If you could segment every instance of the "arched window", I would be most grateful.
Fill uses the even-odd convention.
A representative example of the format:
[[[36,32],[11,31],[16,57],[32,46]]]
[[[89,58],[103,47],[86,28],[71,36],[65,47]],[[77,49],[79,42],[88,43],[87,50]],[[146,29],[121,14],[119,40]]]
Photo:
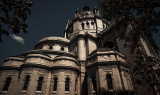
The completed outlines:
[[[53,91],[56,91],[57,89],[57,84],[58,78],[56,76],[54,79],[54,84]]]
[[[110,88],[110,90],[113,89],[113,86],[111,74],[107,74],[106,76],[107,80],[107,85],[109,90]]]
[[[69,91],[70,78],[67,77],[65,83],[65,91]]]
[[[5,82],[5,84],[3,88],[3,91],[8,91],[9,86],[12,79],[11,77],[8,77]]]
[[[77,92],[77,78],[75,81],[75,92]]]
[[[103,23],[103,28],[105,28],[105,25]]]
[[[91,24],[93,27],[94,30],[95,26],[94,22],[91,22]]]
[[[41,91],[42,87],[43,80],[44,78],[43,77],[39,77],[37,88],[37,91]]]
[[[92,77],[93,89],[95,92],[96,90],[96,78],[94,77]]]
[[[87,20],[86,24],[88,29],[91,28],[89,26],[89,22]]]
[[[28,74],[25,79],[24,86],[23,85],[23,90],[27,90],[29,84],[30,76]]]
[[[114,46],[115,45],[111,42],[106,42],[104,45],[104,47],[106,47],[110,49],[112,49]]]
[[[82,29],[84,29],[84,23],[80,24],[82,25]]]
[[[61,51],[64,51],[64,47],[61,47]]]
[[[49,44],[49,49],[52,50],[54,48],[50,45]]]

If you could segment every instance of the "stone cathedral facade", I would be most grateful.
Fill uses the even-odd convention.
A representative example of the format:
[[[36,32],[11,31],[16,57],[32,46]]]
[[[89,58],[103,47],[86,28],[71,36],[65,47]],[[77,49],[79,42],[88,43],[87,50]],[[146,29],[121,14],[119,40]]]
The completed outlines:
[[[119,29],[115,28],[117,25],[114,23],[111,24],[103,19],[100,14],[97,8],[90,10],[89,7],[85,6],[82,11],[76,10],[74,19],[70,22],[69,20],[67,23],[64,32],[64,38],[60,37],[48,37],[44,38],[38,42],[35,46],[33,50],[28,51],[17,56],[10,57],[5,60],[3,66],[0,67],[0,95],[97,95],[98,91],[102,89],[109,91],[119,91],[124,90],[129,91],[133,91],[134,89],[131,76],[129,73],[129,66],[133,61],[132,55],[130,54],[128,49],[123,48],[124,41],[118,40],[116,32],[128,31],[129,27],[125,28],[120,27]],[[153,51],[150,46],[147,46],[147,42],[142,38],[141,41],[143,49],[149,55],[155,55]],[[104,40],[98,43],[97,40],[100,35]]]

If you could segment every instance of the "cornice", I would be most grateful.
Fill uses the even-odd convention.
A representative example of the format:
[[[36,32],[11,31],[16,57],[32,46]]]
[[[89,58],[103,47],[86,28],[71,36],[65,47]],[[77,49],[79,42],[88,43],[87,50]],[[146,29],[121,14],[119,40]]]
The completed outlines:
[[[107,51],[109,52],[105,51],[98,51],[97,50],[93,51],[88,57],[87,60],[89,60],[94,57],[101,55],[117,55],[125,59],[126,57],[118,52],[116,51]]]
[[[65,55],[70,57],[77,58],[77,55],[73,54],[74,53],[60,51],[46,50],[39,49],[37,50],[33,50],[22,53],[21,56],[27,56],[29,54],[46,54],[44,53],[51,54],[55,54],[59,55],[60,54]]]
[[[19,67],[7,66],[2,66],[1,65],[0,70],[19,70],[21,68]]]
[[[59,58],[61,57],[53,59],[53,62],[61,60],[68,60],[74,62],[79,66],[81,65],[75,60],[70,58]]]
[[[39,58],[44,59],[48,61],[52,61],[52,59],[47,58],[40,56],[26,56],[25,60],[28,58]]]
[[[11,61],[17,61],[24,62],[24,60],[14,59],[5,59],[4,62]]]
[[[79,73],[81,71],[77,68],[68,66],[53,66],[51,67],[43,65],[37,64],[33,64],[29,63],[31,64],[25,64],[21,65],[20,69],[21,67],[21,69],[24,68],[31,68],[29,67],[38,68],[45,69],[50,71],[53,70],[63,69],[76,71],[77,72]]]
[[[91,35],[90,35],[87,33],[83,34],[79,34],[75,36],[70,40],[69,44],[71,44],[71,43],[79,38],[86,38],[84,39],[89,38],[93,40],[96,40],[96,38]]]
[[[106,62],[97,62],[90,65],[86,65],[88,66],[85,68],[89,69],[97,66],[102,66],[115,65],[120,65],[128,68],[129,66],[129,65],[120,61],[108,61]]]

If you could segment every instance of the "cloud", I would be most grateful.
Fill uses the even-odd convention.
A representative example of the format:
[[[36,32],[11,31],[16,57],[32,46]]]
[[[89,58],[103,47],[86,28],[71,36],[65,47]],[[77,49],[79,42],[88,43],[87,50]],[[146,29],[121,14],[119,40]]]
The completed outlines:
[[[24,39],[21,37],[13,34],[9,35],[13,38],[12,39],[22,44],[24,44]]]

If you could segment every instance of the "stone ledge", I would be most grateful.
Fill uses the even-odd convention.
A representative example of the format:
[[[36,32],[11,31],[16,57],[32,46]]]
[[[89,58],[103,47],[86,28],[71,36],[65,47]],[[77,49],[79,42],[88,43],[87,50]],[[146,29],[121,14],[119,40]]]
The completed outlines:
[[[106,62],[97,62],[90,65],[87,65],[87,69],[98,66],[102,66],[113,65],[121,65],[125,67],[129,67],[129,65],[120,61],[108,61]]]

